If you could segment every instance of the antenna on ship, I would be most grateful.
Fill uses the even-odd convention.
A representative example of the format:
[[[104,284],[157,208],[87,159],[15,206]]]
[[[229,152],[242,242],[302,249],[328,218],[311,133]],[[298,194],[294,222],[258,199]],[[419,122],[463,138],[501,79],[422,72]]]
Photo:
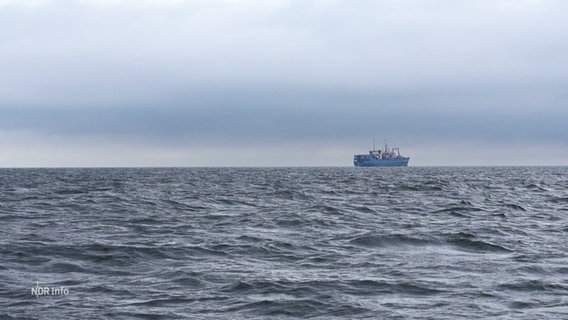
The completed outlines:
[[[376,151],[375,142],[375,138],[373,138],[373,151]]]

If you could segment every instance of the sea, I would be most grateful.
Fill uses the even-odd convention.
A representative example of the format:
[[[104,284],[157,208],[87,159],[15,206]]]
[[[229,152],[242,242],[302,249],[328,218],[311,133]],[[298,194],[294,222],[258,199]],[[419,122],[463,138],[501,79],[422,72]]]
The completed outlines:
[[[386,168],[100,168],[0,169],[0,319],[568,319],[568,167],[408,167]]]

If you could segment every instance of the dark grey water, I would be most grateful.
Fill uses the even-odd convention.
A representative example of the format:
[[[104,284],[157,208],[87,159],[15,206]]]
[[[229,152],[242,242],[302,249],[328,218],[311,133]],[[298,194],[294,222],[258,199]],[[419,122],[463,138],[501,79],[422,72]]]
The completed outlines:
[[[454,319],[458,318],[525,319],[568,319],[568,168],[406,168],[144,169],[0,169],[0,319],[276,319],[280,318],[357,319]]]

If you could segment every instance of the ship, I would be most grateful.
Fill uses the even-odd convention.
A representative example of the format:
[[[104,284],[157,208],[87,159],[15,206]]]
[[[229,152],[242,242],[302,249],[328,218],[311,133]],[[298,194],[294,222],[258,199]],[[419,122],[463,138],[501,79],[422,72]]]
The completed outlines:
[[[390,148],[386,143],[383,150],[376,150],[374,139],[373,141],[373,150],[369,150],[369,154],[360,154],[354,155],[354,166],[359,167],[373,167],[396,166],[407,166],[410,158],[401,156],[399,148]]]

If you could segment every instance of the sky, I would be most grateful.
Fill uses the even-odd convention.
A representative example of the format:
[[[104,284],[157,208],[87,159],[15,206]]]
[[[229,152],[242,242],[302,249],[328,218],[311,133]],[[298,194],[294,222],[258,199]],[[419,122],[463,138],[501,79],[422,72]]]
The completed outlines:
[[[0,0],[0,167],[183,166],[351,166],[354,154],[367,153],[374,141],[398,146],[413,166],[568,165],[568,19],[568,1],[558,0],[349,0]]]

